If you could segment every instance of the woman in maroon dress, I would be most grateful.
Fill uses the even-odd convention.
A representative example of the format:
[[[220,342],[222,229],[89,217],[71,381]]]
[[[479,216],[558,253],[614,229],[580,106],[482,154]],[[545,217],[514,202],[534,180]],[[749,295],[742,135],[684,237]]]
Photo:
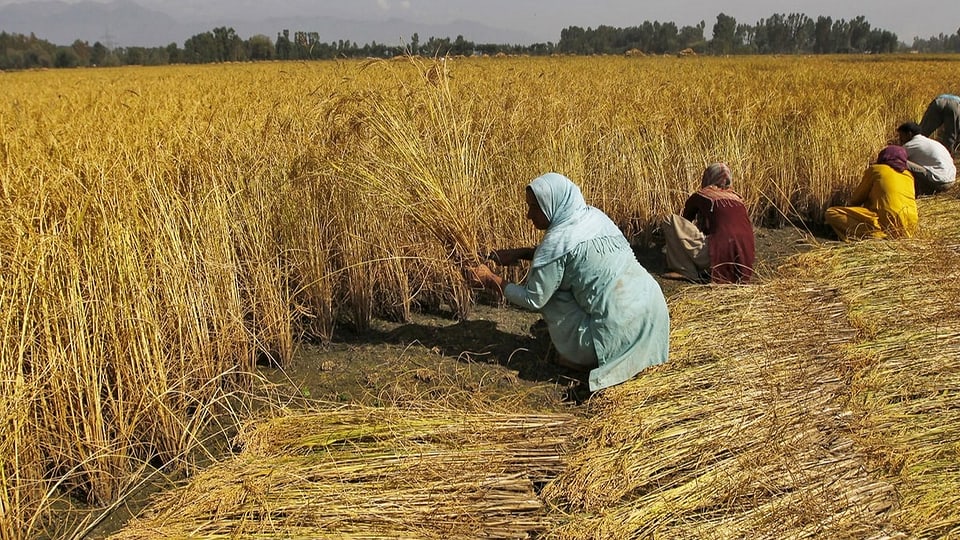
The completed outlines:
[[[730,187],[732,183],[732,173],[724,163],[714,163],[707,167],[702,178],[702,187],[687,199],[681,216],[671,215],[666,221],[663,228],[666,240],[666,260],[668,271],[663,277],[699,282],[708,279],[714,283],[747,283],[752,276],[755,257],[755,240],[753,228],[743,201]]]

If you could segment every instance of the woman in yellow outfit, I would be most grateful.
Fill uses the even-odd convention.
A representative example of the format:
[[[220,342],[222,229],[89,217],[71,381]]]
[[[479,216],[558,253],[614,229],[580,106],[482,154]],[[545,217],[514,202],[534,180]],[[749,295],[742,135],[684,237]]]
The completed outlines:
[[[876,163],[868,167],[859,186],[855,190],[848,206],[829,207],[824,218],[842,240],[912,236],[917,232],[918,217],[913,178],[907,167],[907,155],[903,147],[891,145],[886,147],[880,152]]]

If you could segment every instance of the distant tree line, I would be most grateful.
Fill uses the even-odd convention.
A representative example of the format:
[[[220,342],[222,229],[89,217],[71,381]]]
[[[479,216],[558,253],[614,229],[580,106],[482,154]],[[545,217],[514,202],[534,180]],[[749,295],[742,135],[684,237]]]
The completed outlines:
[[[873,28],[862,15],[848,21],[821,16],[814,20],[802,14],[775,14],[752,25],[740,24],[733,17],[720,13],[712,29],[712,39],[705,38],[706,23],[679,27],[673,22],[645,21],[642,25],[622,28],[602,25],[596,28],[567,27],[561,30],[560,41],[527,45],[484,44],[472,42],[459,35],[455,39],[431,37],[423,43],[415,32],[407,44],[399,46],[371,42],[363,45],[347,40],[324,42],[318,32],[282,30],[275,39],[261,34],[242,40],[233,28],[221,27],[189,37],[180,48],[175,42],[163,47],[110,47],[98,41],[93,44],[79,40],[68,46],[55,45],[35,36],[0,32],[0,69],[59,68],[90,66],[151,65],[278,60],[305,60],[372,57],[387,58],[402,55],[436,56],[518,54],[532,55],[573,54],[579,55],[640,53],[649,54],[672,54],[687,50],[702,54],[795,54],[886,53],[907,50],[923,52],[960,52],[960,28],[955,35],[941,35],[927,39],[915,38],[911,48],[900,42],[895,33]]]
[[[927,39],[915,38],[911,48],[919,52],[932,53],[960,52],[960,27],[954,35],[946,35],[942,33],[937,36],[934,36]]]
[[[641,26],[621,28],[602,25],[594,29],[572,26],[562,30],[560,40],[557,46],[558,51],[567,54],[620,54],[633,50],[646,53],[663,54],[686,49],[703,50],[707,42],[704,36],[705,23],[701,21],[698,25],[679,28],[672,22],[662,23],[645,21]]]
[[[815,20],[799,13],[775,14],[766,19],[761,19],[754,26],[738,24],[734,18],[721,13],[713,27],[714,37],[710,45],[711,52],[719,54],[788,54],[801,53],[826,54],[849,53],[894,53],[903,48],[896,34],[886,30],[872,28],[869,22],[862,15],[850,20],[834,19],[828,16],[820,16]]]
[[[630,51],[657,54],[669,53],[688,48],[698,53],[715,54],[780,54],[884,53],[895,52],[902,47],[895,33],[873,28],[862,15],[850,21],[821,16],[814,20],[802,14],[775,14],[752,25],[738,24],[736,18],[720,13],[712,29],[712,39],[706,40],[703,32],[706,25],[704,21],[695,26],[678,28],[674,23],[646,22],[639,26],[623,28],[604,26],[585,30],[578,27],[569,27],[562,31],[558,49],[562,52],[576,54],[621,54]]]
[[[35,36],[0,32],[0,70],[97,66],[187,64],[272,60],[311,60],[341,58],[391,57],[410,54],[435,56],[489,54],[550,54],[555,50],[552,44],[534,44],[529,46],[473,43],[458,35],[455,39],[431,37],[423,44],[417,34],[413,34],[410,43],[404,46],[391,46],[374,42],[362,45],[348,40],[324,43],[317,32],[279,32],[275,40],[265,35],[255,35],[245,40],[239,37],[233,28],[219,27],[210,31],[194,35],[186,40],[182,48],[175,43],[162,47],[122,47],[110,48],[98,41],[91,45],[85,41],[77,40],[70,46],[58,46]]]

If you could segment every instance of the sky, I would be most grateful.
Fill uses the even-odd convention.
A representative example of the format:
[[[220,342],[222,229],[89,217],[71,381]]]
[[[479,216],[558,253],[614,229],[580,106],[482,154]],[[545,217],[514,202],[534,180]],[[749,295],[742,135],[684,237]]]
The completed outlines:
[[[359,8],[365,4],[367,10],[393,14],[400,17],[412,16],[440,20],[460,17],[495,26],[523,29],[542,39],[557,40],[560,29],[573,25],[595,27],[602,24],[618,27],[633,26],[646,21],[673,21],[680,26],[697,24],[701,19],[706,22],[705,34],[709,38],[717,15],[722,12],[737,19],[739,23],[752,24],[775,13],[803,13],[815,19],[819,14],[848,20],[863,14],[873,27],[890,30],[909,43],[914,36],[927,37],[941,33],[954,34],[960,29],[960,0],[929,1],[883,0],[811,0],[805,1],[767,0],[598,0],[589,1],[569,0],[478,0],[474,1],[450,0],[363,0],[357,3]],[[328,4],[345,4],[349,2],[320,2]]]
[[[943,33],[954,34],[960,29],[960,0],[919,1],[893,0],[817,0],[801,1],[775,0],[426,0],[244,0],[132,0],[144,6],[162,11],[180,20],[214,21],[219,17],[331,16],[351,20],[381,20],[396,18],[424,24],[442,24],[457,20],[470,20],[492,27],[520,31],[538,41],[558,41],[560,30],[569,26],[593,27],[607,25],[618,27],[635,26],[645,21],[675,22],[679,26],[694,25],[702,20],[706,22],[705,36],[710,39],[717,14],[724,13],[735,18],[738,23],[752,24],[775,13],[802,13],[812,18],[822,15],[849,20],[863,14],[872,27],[894,31],[903,42],[911,43],[914,36],[925,38]],[[50,0],[0,0],[0,6],[15,3],[36,3]]]
[[[442,23],[458,19],[468,19],[491,26],[522,30],[543,41],[557,41],[562,28],[570,26],[595,27],[602,24],[619,27],[639,25],[644,21],[672,21],[680,25],[694,25],[703,19],[707,24],[706,34],[708,38],[717,15],[721,12],[736,18],[738,22],[752,24],[775,13],[803,13],[813,18],[819,15],[848,19],[864,14],[872,26],[894,31],[904,41],[910,42],[914,36],[927,37],[941,33],[954,34],[960,27],[960,0],[929,1],[883,0],[810,0],[801,2],[780,0],[455,0],[275,0],[268,2],[236,0],[229,3],[239,9],[253,8],[261,4],[271,4],[271,11],[323,10],[327,14],[359,19],[383,17],[397,17],[425,23]],[[139,0],[145,5],[170,4],[170,0]],[[214,4],[209,0],[188,0],[183,4],[194,5]]]

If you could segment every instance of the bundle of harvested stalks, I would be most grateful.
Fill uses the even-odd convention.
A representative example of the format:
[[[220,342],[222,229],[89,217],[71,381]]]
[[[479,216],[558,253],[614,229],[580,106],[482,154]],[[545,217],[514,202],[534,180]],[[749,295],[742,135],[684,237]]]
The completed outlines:
[[[846,246],[822,254],[820,258],[825,279],[843,284],[842,292],[853,324],[860,331],[860,338],[848,354],[852,358],[868,358],[872,361],[852,375],[849,406],[861,420],[855,426],[855,440],[872,455],[874,466],[897,481],[901,504],[889,517],[898,527],[916,537],[952,537],[960,534],[960,518],[955,511],[960,505],[960,385],[960,255],[957,244],[960,239],[960,201],[946,197],[920,200],[922,239]]]
[[[792,260],[775,279],[750,287],[693,288],[673,300],[672,360],[625,384],[604,391],[589,403],[595,416],[587,422],[571,423],[564,416],[399,409],[337,409],[300,417],[281,418],[246,431],[238,441],[246,447],[240,458],[198,477],[186,490],[170,496],[118,538],[141,538],[151,534],[215,536],[227,532],[267,538],[301,536],[457,538],[474,537],[515,538],[534,533],[539,538],[844,538],[953,537],[960,533],[960,517],[953,511],[960,502],[960,410],[956,406],[960,381],[960,258],[953,245],[960,201],[945,199],[920,206],[943,217],[929,228],[953,231],[912,240],[830,244]],[[547,509],[538,505],[534,486],[543,480]],[[564,457],[565,440],[582,446]]]
[[[370,538],[521,538],[549,528],[553,523],[537,495],[535,488],[558,474],[570,435],[575,426],[573,417],[566,414],[486,414],[457,411],[348,407],[286,417],[248,427],[237,441],[245,447],[239,458],[206,471],[182,490],[157,500],[154,510],[114,537],[118,539],[153,538],[159,533],[165,536],[218,537],[226,534],[264,538],[319,537]]]

